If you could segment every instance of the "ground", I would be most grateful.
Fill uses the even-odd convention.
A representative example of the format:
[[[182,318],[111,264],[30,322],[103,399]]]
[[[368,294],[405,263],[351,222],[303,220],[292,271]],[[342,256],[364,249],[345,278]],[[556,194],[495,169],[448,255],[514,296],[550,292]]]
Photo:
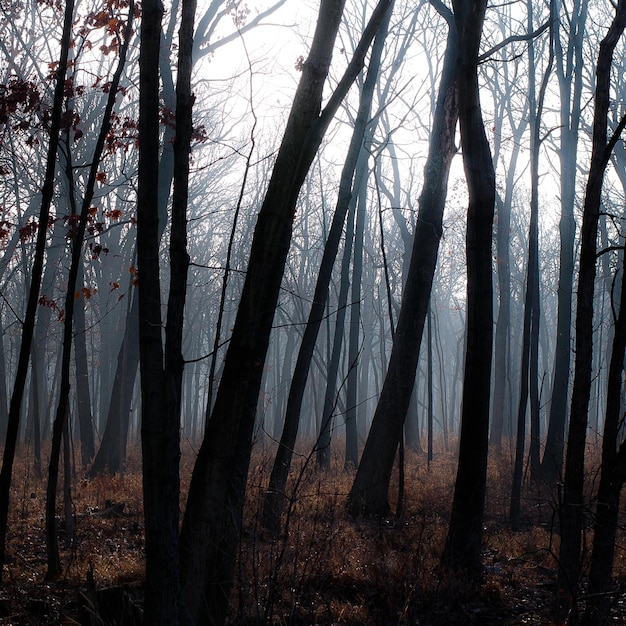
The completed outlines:
[[[407,454],[405,500],[402,513],[382,520],[353,520],[346,515],[343,504],[353,475],[342,470],[341,445],[337,445],[333,468],[329,474],[316,472],[304,446],[289,487],[292,505],[286,514],[282,536],[273,542],[259,526],[258,520],[274,450],[257,445],[251,465],[245,519],[231,609],[231,624],[371,624],[515,626],[525,624],[543,624],[554,588],[558,542],[554,502],[537,488],[527,486],[522,529],[514,534],[507,525],[511,462],[506,456],[490,461],[484,540],[485,578],[480,589],[464,589],[444,575],[439,566],[453,490],[456,467],[452,453],[439,449],[430,465],[422,454]],[[139,448],[131,449],[125,475],[85,480],[76,469],[72,491],[74,538],[69,542],[64,521],[60,516],[63,578],[46,583],[46,554],[44,536],[45,481],[35,476],[27,449],[23,449],[15,470],[8,544],[8,561],[0,594],[0,624],[137,624],[141,623],[143,526]],[[626,625],[626,521],[622,518],[615,564],[616,581],[613,623]],[[182,464],[182,508],[194,455],[191,445],[185,445]],[[397,485],[393,482],[391,508],[396,509]],[[585,551],[591,548],[591,527],[585,534]],[[64,510],[59,494],[59,515]]]

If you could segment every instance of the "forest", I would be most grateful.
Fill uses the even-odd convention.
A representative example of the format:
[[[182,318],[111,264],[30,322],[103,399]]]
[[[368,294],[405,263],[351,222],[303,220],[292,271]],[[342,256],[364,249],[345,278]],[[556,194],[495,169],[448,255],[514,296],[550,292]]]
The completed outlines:
[[[622,289],[626,260],[626,0],[319,0],[0,0],[0,624],[179,625],[232,624],[597,625],[626,623],[626,510],[619,498],[626,479],[626,289]]]

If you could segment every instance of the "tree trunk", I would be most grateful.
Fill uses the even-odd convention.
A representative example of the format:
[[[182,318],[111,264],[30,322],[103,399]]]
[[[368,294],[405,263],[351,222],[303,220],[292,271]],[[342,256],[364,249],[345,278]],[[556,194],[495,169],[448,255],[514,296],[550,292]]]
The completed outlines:
[[[413,389],[423,330],[429,302],[442,228],[442,220],[450,165],[457,148],[454,143],[457,118],[456,89],[456,68],[458,57],[456,31],[448,14],[450,29],[435,114],[428,158],[425,168],[424,186],[420,199],[411,260],[387,373],[355,479],[348,497],[348,510],[353,515],[384,515],[389,511],[388,492],[393,464]]]
[[[614,329],[607,388],[607,401],[602,444],[602,461],[594,524],[593,542],[586,607],[583,622],[584,626],[595,626],[608,623],[611,603],[611,585],[619,511],[620,493],[626,477],[624,469],[624,458],[626,454],[626,445],[622,441],[621,450],[617,453],[621,413],[622,379],[626,346],[626,286],[624,280],[626,264],[622,263],[622,281],[619,312]]]
[[[280,526],[280,519],[286,497],[285,490],[298,430],[301,408],[312,357],[325,310],[332,273],[353,192],[353,182],[363,145],[366,126],[370,119],[371,107],[389,20],[391,16],[391,7],[381,24],[374,43],[366,80],[363,89],[351,139],[341,177],[336,208],[326,243],[314,292],[313,301],[298,354],[289,392],[282,435],[270,478],[264,505],[262,521],[263,526],[276,536]]]
[[[613,146],[623,127],[624,119],[607,145],[607,117],[610,101],[610,76],[614,50],[626,26],[626,0],[621,0],[617,6],[616,15],[605,37],[601,43],[597,61],[595,103],[591,162],[584,201],[576,315],[576,334],[574,384],[571,404],[564,483],[564,494],[560,512],[561,522],[561,541],[559,555],[559,569],[557,591],[555,595],[555,619],[563,619],[571,610],[576,620],[576,603],[580,572],[580,553],[584,502],[583,498],[585,446],[592,371],[593,331],[593,311],[596,265],[596,247],[597,229],[604,175]]]
[[[355,233],[353,245],[353,257],[351,291],[351,298],[348,353],[348,367],[346,395],[345,429],[346,427],[344,469],[349,470],[357,469],[358,463],[357,408],[357,392],[359,367],[357,367],[361,350],[360,340],[361,316],[361,287],[363,268],[363,245],[367,200],[367,176],[363,174],[360,178],[360,186],[357,190],[358,195],[355,219]],[[362,166],[367,169],[367,156]],[[386,25],[384,35],[387,30]]]
[[[536,97],[535,80],[536,65],[533,41],[528,45],[529,67],[529,101],[531,144],[531,183],[530,220],[528,236],[528,258],[523,326],[520,395],[517,422],[516,450],[509,521],[514,530],[518,529],[520,518],[520,505],[526,431],[525,426],[528,400],[530,399],[531,427],[531,476],[536,479],[539,471],[539,404],[538,381],[539,305],[539,168],[540,128],[544,99],[552,64],[552,52],[540,88],[539,98]],[[528,20],[528,32],[533,32],[533,19],[532,4],[527,2]]]
[[[1,318],[0,321],[0,438],[5,439],[8,417],[8,406],[6,400],[8,396],[7,393],[6,366],[5,362],[4,341],[4,332]]]
[[[179,546],[178,538],[180,485],[179,476],[181,404],[184,363],[182,352],[183,318],[186,296],[189,260],[186,234],[189,172],[192,130],[192,110],[194,99],[191,89],[193,38],[196,0],[183,0],[179,36],[176,94],[176,133],[174,143],[172,214],[170,240],[170,278],[164,349],[161,334],[159,263],[159,249],[164,217],[159,214],[159,197],[166,193],[153,182],[159,171],[159,81],[158,60],[163,7],[160,2],[144,3],[140,56],[140,148],[138,202],[138,233],[137,246],[140,277],[138,293],[142,407],[142,453],[144,508],[146,531],[146,587],[144,603],[144,621],[151,624],[178,625],[180,615]]]
[[[450,521],[442,562],[451,570],[461,574],[471,582],[480,579],[482,572],[481,550],[487,463],[491,373],[493,303],[491,251],[492,231],[495,200],[495,178],[492,159],[485,131],[479,99],[478,76],[478,54],[487,0],[462,1],[455,0],[453,4],[459,37],[458,77],[459,116],[464,166],[469,195],[466,244],[467,250],[467,338],[463,391],[459,461]]]
[[[139,325],[138,298],[136,292],[132,287],[132,278],[128,291],[128,296],[130,305],[126,317],[124,336],[118,353],[117,362],[111,393],[111,397],[107,415],[107,419],[100,446],[89,472],[90,477],[105,473],[115,474],[124,472],[131,406],[139,362],[139,343],[138,339]]]
[[[45,176],[43,186],[34,258],[28,300],[22,330],[22,338],[14,384],[9,409],[8,422],[2,466],[0,473],[0,582],[6,560],[6,537],[11,480],[19,427],[21,406],[25,387],[44,262],[47,228],[54,189],[54,178],[62,112],[74,4],[73,0],[67,0],[65,7],[60,57],[55,73],[55,84],[53,105],[50,120],[50,139],[47,153]]]
[[[587,0],[575,0],[571,12],[568,47],[566,51],[562,50],[557,21],[555,37],[555,56],[560,89],[561,119],[560,156],[561,214],[559,226],[560,246],[559,275],[557,293],[557,304],[558,308],[552,391],[548,428],[542,463],[542,474],[547,483],[555,486],[562,474],[571,356],[572,296],[573,292],[575,223],[574,213],[577,168],[571,165],[576,162],[578,135],[581,113],[582,76],[584,64],[582,47],[588,4]]]
[[[343,98],[363,67],[365,54],[391,2],[387,0],[379,2],[345,73],[322,111],[321,104],[336,35],[344,8],[344,0],[323,0],[309,58],[303,65],[302,74],[254,233],[246,277],[215,403],[193,471],[181,534],[181,581],[182,603],[186,613],[180,618],[187,623],[225,623],[232,584],[256,412],[271,329],[290,243],[297,199],[304,180],[330,122]]]
[[[83,468],[87,468],[91,464],[95,451],[95,447],[89,383],[89,372],[86,339],[85,316],[84,306],[85,300],[81,297],[75,310],[74,319],[74,343],[76,370],[76,394],[78,419],[80,434],[81,463]],[[83,270],[81,262],[80,273],[77,286],[83,286]]]
[[[350,264],[354,239],[354,228],[356,205],[359,196],[353,195],[350,202],[340,276],[340,285],[337,303],[337,309],[334,327],[333,338],[327,370],[324,400],[318,438],[316,444],[316,464],[319,469],[329,471],[331,463],[330,449],[331,443],[334,417],[337,401],[337,381],[340,364],[343,341],[345,330],[345,320],[347,313],[347,304],[350,282]],[[355,187],[361,187],[366,176],[367,164],[367,155],[364,150],[360,156],[355,181]]]

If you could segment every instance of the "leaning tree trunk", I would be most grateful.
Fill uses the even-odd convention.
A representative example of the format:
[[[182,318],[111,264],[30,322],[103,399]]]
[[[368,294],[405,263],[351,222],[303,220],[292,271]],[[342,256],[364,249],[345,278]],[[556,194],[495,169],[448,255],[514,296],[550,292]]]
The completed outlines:
[[[576,321],[575,367],[565,470],[563,500],[560,511],[561,537],[557,591],[555,595],[554,617],[560,621],[571,611],[576,615],[576,604],[580,572],[580,556],[584,501],[584,468],[586,435],[592,372],[593,328],[593,309],[596,266],[596,240],[604,175],[614,143],[618,140],[626,118],[622,118],[617,130],[607,144],[607,118],[610,102],[610,89],[611,67],[615,48],[626,26],[626,0],[620,0],[615,17],[605,37],[600,44],[596,72],[596,84],[592,152],[583,210]]]
[[[491,244],[495,201],[495,177],[492,159],[481,113],[478,82],[478,54],[487,0],[455,0],[453,4],[459,36],[458,80],[459,115],[464,166],[469,196],[466,243],[467,252],[467,340],[462,405],[462,417],[458,467],[450,521],[443,557],[444,564],[451,570],[465,576],[470,582],[481,578],[482,572],[481,550],[482,544],[482,528],[486,487],[491,370],[493,305]]]
[[[19,428],[21,406],[25,388],[43,268],[47,230],[54,187],[54,178],[64,95],[65,82],[68,60],[74,4],[74,0],[66,0],[59,62],[55,74],[56,79],[53,103],[50,119],[50,140],[47,153],[45,174],[43,186],[34,259],[27,305],[22,330],[22,336],[15,380],[10,402],[6,437],[0,479],[0,582],[6,560],[6,538],[10,491],[13,465]]]
[[[353,182],[363,145],[366,127],[370,119],[371,107],[391,11],[391,6],[379,28],[373,47],[366,80],[365,80],[351,140],[340,180],[337,204],[325,246],[315,287],[313,300],[298,355],[289,391],[282,434],[270,477],[268,488],[264,503],[262,525],[276,537],[280,527],[280,519],[287,497],[285,491],[299,425],[302,403],[311,362],[325,310],[332,273],[350,203],[353,196]]]
[[[223,624],[226,619],[234,572],[257,406],[271,330],[291,238],[297,199],[304,180],[330,122],[343,98],[363,67],[365,54],[392,0],[381,0],[376,7],[352,60],[325,108],[321,110],[323,91],[344,6],[344,0],[322,0],[316,29],[308,59],[303,65],[301,78],[255,229],[244,285],[215,403],[193,471],[180,538],[183,622]]]
[[[434,118],[428,159],[425,168],[424,185],[419,203],[419,209],[410,264],[387,373],[355,479],[348,497],[348,510],[353,515],[384,515],[389,511],[388,490],[395,456],[413,389],[421,342],[430,296],[442,230],[442,222],[450,165],[456,150],[454,139],[458,112],[456,90],[458,51],[456,32],[450,12],[442,6],[437,8],[446,14],[450,27],[438,98]]]

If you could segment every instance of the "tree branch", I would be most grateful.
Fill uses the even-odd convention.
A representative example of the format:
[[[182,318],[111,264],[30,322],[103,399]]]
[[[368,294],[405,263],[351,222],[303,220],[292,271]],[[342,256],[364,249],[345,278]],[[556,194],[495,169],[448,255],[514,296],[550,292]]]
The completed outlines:
[[[513,35],[506,38],[498,44],[485,52],[478,57],[478,62],[481,63],[488,59],[491,56],[504,47],[511,43],[521,41],[527,41],[533,39],[541,34],[550,27],[550,20],[546,21],[546,22],[533,32],[522,35]]]

